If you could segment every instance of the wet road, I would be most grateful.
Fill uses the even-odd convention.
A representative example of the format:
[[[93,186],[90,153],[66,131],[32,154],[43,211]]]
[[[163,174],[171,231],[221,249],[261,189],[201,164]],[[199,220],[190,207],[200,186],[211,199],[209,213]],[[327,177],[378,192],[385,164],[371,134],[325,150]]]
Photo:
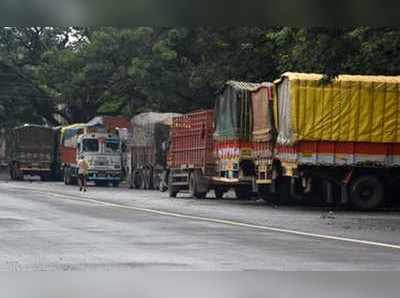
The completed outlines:
[[[124,188],[90,188],[87,194],[81,193],[74,187],[66,187],[62,183],[20,182],[0,181],[0,271],[36,270],[102,270],[121,269],[176,270],[400,270],[400,242],[399,236],[400,214],[396,212],[365,213],[343,212],[328,213],[322,209],[277,208],[258,202],[207,199],[198,201],[184,197],[169,199],[166,194],[131,190]]]

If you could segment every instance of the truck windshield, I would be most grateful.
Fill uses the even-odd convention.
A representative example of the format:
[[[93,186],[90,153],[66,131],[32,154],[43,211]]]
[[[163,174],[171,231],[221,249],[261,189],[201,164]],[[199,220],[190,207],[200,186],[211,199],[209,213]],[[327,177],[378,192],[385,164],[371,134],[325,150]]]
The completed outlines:
[[[120,144],[119,140],[115,139],[107,139],[105,143],[105,152],[108,153],[114,153],[118,152],[120,148],[119,144]]]
[[[83,152],[98,152],[99,150],[99,143],[97,139],[84,139],[82,143],[83,145]]]

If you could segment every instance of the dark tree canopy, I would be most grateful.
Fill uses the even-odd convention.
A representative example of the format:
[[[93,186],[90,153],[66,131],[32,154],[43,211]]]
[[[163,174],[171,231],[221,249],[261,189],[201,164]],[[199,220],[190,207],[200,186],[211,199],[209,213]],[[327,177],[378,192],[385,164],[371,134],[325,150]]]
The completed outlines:
[[[130,116],[143,111],[182,112],[213,106],[216,92],[228,79],[257,82],[274,80],[284,71],[317,72],[332,77],[340,73],[398,75],[400,71],[400,30],[392,28],[353,27],[349,28],[310,28],[304,29],[284,27],[265,28],[261,27],[204,27],[182,28],[145,27],[127,28],[99,27],[2,27],[0,31],[0,126],[5,127],[26,123],[45,123],[53,125],[86,121],[98,114],[125,114]]]

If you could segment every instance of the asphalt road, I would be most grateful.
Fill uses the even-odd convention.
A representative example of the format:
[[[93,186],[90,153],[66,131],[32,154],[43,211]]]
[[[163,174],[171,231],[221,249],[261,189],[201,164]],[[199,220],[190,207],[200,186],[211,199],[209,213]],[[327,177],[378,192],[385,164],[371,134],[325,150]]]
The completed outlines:
[[[326,209],[291,207],[274,207],[259,201],[240,201],[232,199],[217,200],[213,199],[195,200],[183,196],[170,200],[166,194],[125,189],[91,187],[87,193],[80,193],[76,187],[66,186],[61,183],[21,182],[0,181],[0,271],[45,271],[134,269],[161,270],[386,270],[400,270],[400,212],[359,213],[335,211],[331,214]]]

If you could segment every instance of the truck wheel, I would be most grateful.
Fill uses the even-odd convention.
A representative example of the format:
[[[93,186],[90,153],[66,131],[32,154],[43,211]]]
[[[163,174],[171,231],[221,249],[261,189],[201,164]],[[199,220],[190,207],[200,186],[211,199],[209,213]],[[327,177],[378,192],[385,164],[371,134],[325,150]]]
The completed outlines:
[[[149,190],[153,189],[152,184],[152,179],[151,170],[149,169],[147,169],[143,171],[144,187],[144,189]]]
[[[251,186],[245,186],[241,185],[243,186],[237,186],[235,189],[236,196],[238,199],[245,200],[250,200],[252,197],[252,190]]]
[[[164,192],[168,190],[168,183],[167,179],[168,175],[167,171],[164,171],[161,175],[160,179],[159,190],[162,192]]]
[[[222,199],[225,192],[225,189],[222,187],[216,187],[214,190],[215,195],[216,199]]]
[[[152,178],[153,184],[153,189],[158,190],[160,190],[160,192],[162,188],[160,174],[156,173],[155,171],[153,174],[153,180]]]
[[[69,174],[69,170],[70,169],[66,168],[64,170],[64,184],[66,185],[70,185],[71,183]]]
[[[142,189],[144,188],[143,181],[142,173],[140,172],[136,172],[132,175],[134,175],[133,180],[133,182],[135,189]]]
[[[177,198],[176,197],[179,191],[176,187],[172,185],[172,173],[170,173],[168,179],[168,189],[169,197],[173,198]]]
[[[12,164],[9,166],[9,171],[11,180],[16,180],[15,172],[14,167]]]
[[[189,191],[192,197],[198,199],[203,199],[205,198],[207,193],[201,192],[198,191],[199,187],[198,186],[200,177],[198,176],[200,175],[195,172],[194,172],[190,175],[189,180]]]
[[[112,185],[114,188],[118,188],[119,186],[119,181],[114,181],[113,180]]]
[[[384,198],[384,188],[382,183],[377,177],[370,175],[365,175],[359,177],[355,179],[350,188],[350,197],[351,203],[355,208],[359,210],[366,211],[375,209],[380,206],[383,202]]]
[[[134,188],[133,175],[130,173],[128,177],[129,187],[131,189],[133,189]]]

